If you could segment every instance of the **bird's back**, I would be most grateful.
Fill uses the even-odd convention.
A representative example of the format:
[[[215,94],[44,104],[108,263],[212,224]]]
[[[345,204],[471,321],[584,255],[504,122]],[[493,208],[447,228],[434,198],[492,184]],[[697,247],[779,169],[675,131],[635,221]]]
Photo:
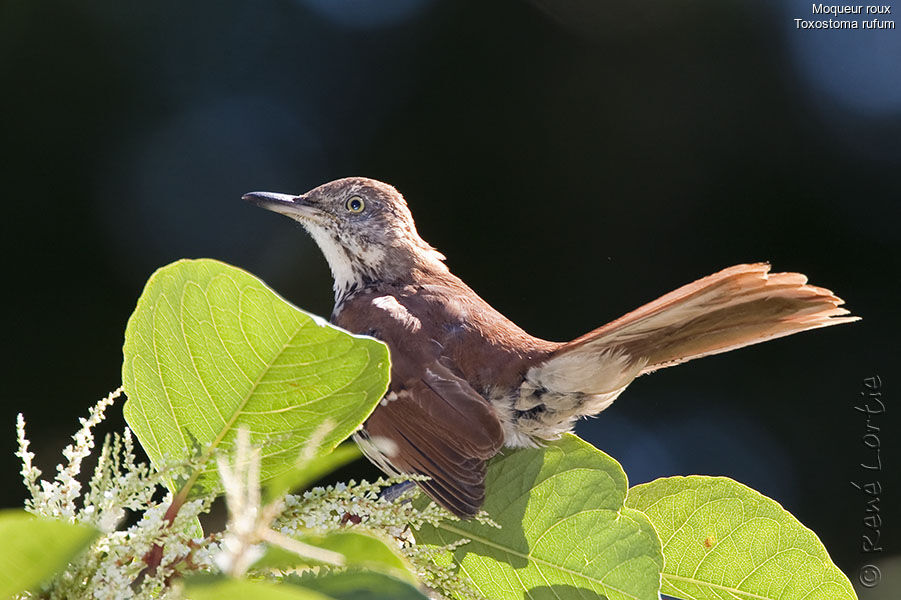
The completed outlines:
[[[411,367],[396,363],[406,356],[415,357],[418,366],[430,358],[440,361],[468,382],[475,390],[484,395],[504,389],[512,391],[519,388],[528,369],[546,359],[560,344],[531,336],[492,307],[455,276],[446,272],[439,275],[431,274],[427,280],[399,285],[381,283],[372,285],[348,297],[332,318],[336,324],[352,332],[371,335],[384,341],[392,351],[392,359],[399,375],[407,374]]]

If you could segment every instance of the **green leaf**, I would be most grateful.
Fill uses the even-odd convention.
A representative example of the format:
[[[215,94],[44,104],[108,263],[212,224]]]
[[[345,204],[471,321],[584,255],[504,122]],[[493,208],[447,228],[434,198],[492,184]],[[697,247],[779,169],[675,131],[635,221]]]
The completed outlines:
[[[233,579],[201,577],[189,579],[185,589],[184,597],[190,600],[327,600],[331,597],[312,590],[303,588],[295,585]]]
[[[416,537],[422,543],[446,545],[464,538],[472,541],[454,550],[455,562],[483,596],[496,600],[569,598],[622,600],[627,599],[657,600],[663,561],[659,541],[649,520],[642,513],[622,506],[628,487],[625,473],[616,461],[573,435],[565,435],[562,439],[539,449],[508,450],[489,463],[485,510],[501,529],[470,521],[443,524],[438,528],[423,527]]]
[[[663,575],[662,593],[688,600],[698,600],[732,598],[742,600],[796,600],[818,598],[833,600],[857,599],[849,581],[833,563],[819,539],[776,502],[745,486],[727,478],[693,476],[664,478],[631,488],[625,505],[647,514],[662,540],[666,564]]]
[[[305,574],[299,577],[291,577],[289,581],[296,582],[306,588],[317,591],[337,600],[428,600],[426,596],[410,583],[385,574],[368,571],[349,570],[322,574]]]
[[[335,532],[322,535],[307,535],[294,538],[301,542],[342,554],[345,558],[345,566],[360,567],[388,574],[415,584],[416,580],[408,563],[401,555],[382,540],[372,535],[347,531],[349,532]],[[254,568],[266,567],[287,569],[302,566],[314,566],[318,563],[279,547],[270,546],[263,557],[255,564]]]
[[[124,407],[125,418],[156,466],[185,460],[199,444],[207,455],[218,449],[231,449],[238,427],[250,430],[252,444],[262,447],[262,480],[289,470],[312,435],[330,426],[321,441],[321,452],[327,452],[349,436],[371,412],[386,390],[389,376],[388,347],[374,339],[349,334],[291,305],[247,272],[214,260],[181,260],[158,270],[149,280],[126,327],[122,380],[129,398]],[[212,464],[194,477],[212,492],[222,490]]]
[[[297,461],[290,469],[270,480],[265,487],[265,496],[264,501],[268,502],[294,490],[305,488],[329,473],[359,458],[362,454],[356,444],[346,444],[336,448],[333,452],[306,460]]]
[[[0,548],[0,598],[8,598],[25,591],[34,589],[60,571],[89,545],[97,533],[93,528],[82,525],[35,517],[21,510],[0,510],[0,540],[4,540]]]

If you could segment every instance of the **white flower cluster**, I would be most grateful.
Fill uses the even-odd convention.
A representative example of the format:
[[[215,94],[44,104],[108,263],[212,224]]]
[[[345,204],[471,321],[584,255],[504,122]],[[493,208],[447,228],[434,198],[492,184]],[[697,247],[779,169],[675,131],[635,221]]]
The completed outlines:
[[[123,531],[114,531],[101,537],[81,560],[70,566],[65,575],[74,571],[73,582],[79,579],[88,583],[75,587],[60,585],[51,590],[50,598],[92,598],[108,600],[127,599],[175,598],[177,594],[168,584],[170,577],[181,570],[202,571],[213,571],[213,556],[218,552],[217,545],[212,538],[192,538],[189,533],[195,528],[198,515],[209,511],[209,499],[199,499],[187,502],[180,509],[171,524],[165,515],[173,499],[170,493],[159,503],[151,503],[137,523]],[[151,554],[156,547],[161,553],[159,563],[152,574],[148,572],[145,557]],[[89,574],[89,578],[80,579]]]
[[[75,522],[77,511],[76,501],[80,496],[82,484],[76,479],[80,473],[83,459],[90,455],[94,445],[92,428],[104,419],[106,409],[113,404],[123,391],[120,387],[90,409],[89,417],[80,419],[81,427],[73,437],[74,443],[65,447],[62,453],[67,462],[57,466],[57,474],[54,481],[38,480],[42,472],[31,464],[35,455],[28,450],[29,443],[25,435],[25,422],[22,413],[17,416],[17,434],[19,449],[16,455],[21,458],[23,465],[21,473],[26,487],[33,498],[26,500],[26,508],[35,513],[48,517]]]
[[[432,590],[435,598],[463,598],[477,600],[483,598],[474,589],[469,579],[457,569],[452,557],[453,550],[469,541],[464,539],[446,546],[434,547],[415,544],[415,533],[424,525],[437,526],[443,522],[460,520],[440,506],[421,497],[418,486],[411,486],[390,502],[383,497],[383,491],[395,485],[401,485],[412,479],[426,479],[425,477],[405,476],[379,479],[373,483],[364,481],[314,488],[299,495],[288,495],[285,499],[285,508],[273,528],[289,537],[310,531],[327,532],[352,527],[388,535],[396,541],[400,550],[412,565],[417,578]],[[497,527],[484,512],[476,516],[477,521]]]
[[[201,453],[180,465],[158,470],[137,461],[131,430],[106,437],[85,493],[80,479],[82,464],[95,448],[93,428],[103,420],[106,411],[122,393],[121,387],[95,405],[63,452],[64,462],[58,466],[53,481],[41,480],[41,471],[33,465],[22,414],[17,419],[18,453],[22,463],[21,475],[31,497],[25,503],[27,511],[42,517],[89,525],[100,532],[91,546],[37,593],[37,597],[53,600],[177,600],[181,595],[178,576],[194,572],[223,572],[233,577],[278,575],[266,570],[254,571],[253,566],[268,546],[277,546],[335,568],[345,564],[343,555],[299,541],[303,536],[356,528],[394,539],[422,582],[433,589],[437,597],[478,598],[467,579],[457,572],[450,555],[457,545],[437,548],[416,545],[414,535],[424,524],[434,525],[457,518],[425,498],[416,499],[418,488],[410,484],[390,501],[383,497],[384,489],[409,481],[404,477],[315,488],[300,495],[288,495],[264,504],[260,494],[260,449],[251,446],[247,432],[239,429],[232,459],[218,455],[218,470],[225,492],[229,516],[225,532],[203,536],[198,518],[209,511],[213,498],[209,495],[190,500],[164,492],[166,481],[185,479],[196,473],[210,453]],[[321,436],[314,433],[298,464],[313,458]]]
[[[381,478],[372,483],[366,481],[341,483],[325,487],[317,487],[297,495],[288,495],[285,499],[285,509],[277,523],[277,529],[287,535],[295,535],[304,530],[331,531],[351,524],[366,529],[389,534],[403,544],[407,539],[406,534],[410,529],[417,530],[425,523],[435,524],[447,520],[457,520],[454,516],[434,503],[424,503],[414,506],[412,499],[418,495],[418,487],[412,486],[394,501],[389,501],[381,497],[382,490],[420,477],[407,476],[403,477]]]
[[[208,571],[213,569],[212,555],[219,550],[214,537],[203,539],[198,526],[197,516],[208,511],[212,498],[200,498],[185,502],[170,521],[166,514],[174,502],[171,493],[157,501],[153,498],[162,489],[165,476],[175,474],[159,472],[136,460],[131,432],[127,427],[122,435],[107,436],[101,450],[86,493],[82,494],[83,486],[79,478],[83,461],[96,446],[92,429],[104,419],[105,411],[122,393],[121,387],[99,402],[91,409],[88,417],[80,419],[81,427],[73,437],[74,442],[63,450],[64,463],[57,466],[57,473],[53,481],[41,480],[41,471],[31,463],[35,455],[29,451],[24,418],[20,413],[17,420],[18,455],[22,461],[22,477],[30,496],[25,503],[26,510],[38,516],[89,525],[100,532],[90,549],[68,565],[40,594],[41,598],[68,600],[82,599],[139,600],[171,597],[174,593],[166,581],[179,569]],[[117,529],[129,517],[128,510],[141,517],[122,531]],[[155,551],[159,553],[155,567],[149,570],[146,557]]]

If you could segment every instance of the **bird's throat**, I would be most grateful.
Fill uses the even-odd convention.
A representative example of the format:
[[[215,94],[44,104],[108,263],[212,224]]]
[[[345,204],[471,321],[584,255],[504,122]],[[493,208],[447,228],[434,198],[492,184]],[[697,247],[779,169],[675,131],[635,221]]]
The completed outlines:
[[[357,259],[352,255],[351,251],[337,240],[331,232],[315,227],[309,227],[308,231],[321,250],[326,259],[333,277],[334,283],[333,285],[336,307],[342,302],[352,290],[360,288],[367,281],[371,281],[370,271]]]

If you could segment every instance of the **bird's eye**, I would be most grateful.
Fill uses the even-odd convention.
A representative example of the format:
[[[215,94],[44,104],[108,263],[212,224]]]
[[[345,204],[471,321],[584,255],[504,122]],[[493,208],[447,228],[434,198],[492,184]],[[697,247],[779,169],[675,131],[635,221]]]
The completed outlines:
[[[363,200],[360,196],[352,196],[348,198],[345,205],[347,210],[352,213],[358,214],[362,212],[365,208],[365,204]]]

